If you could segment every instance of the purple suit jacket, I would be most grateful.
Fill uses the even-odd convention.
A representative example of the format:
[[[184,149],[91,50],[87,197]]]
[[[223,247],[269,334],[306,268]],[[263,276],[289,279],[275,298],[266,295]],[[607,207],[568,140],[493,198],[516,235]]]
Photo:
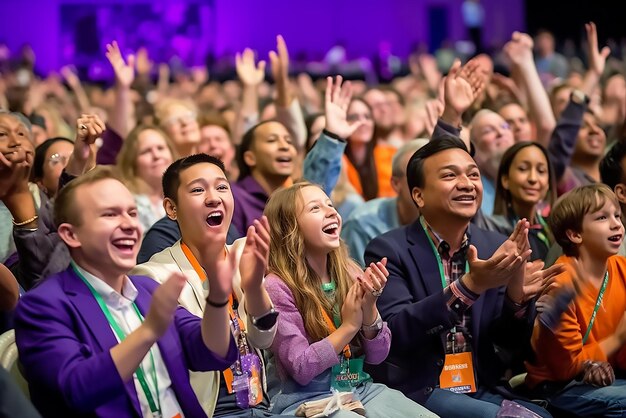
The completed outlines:
[[[23,369],[29,384],[31,399],[43,416],[69,416],[141,417],[139,402],[133,381],[122,381],[112,360],[110,349],[118,343],[115,336],[98,304],[88,288],[72,270],[69,269],[45,279],[42,284],[24,295],[17,308],[15,322],[16,340]],[[171,380],[173,390],[186,417],[206,417],[190,385],[188,370],[200,371],[223,370],[233,363],[237,354],[233,338],[226,358],[219,358],[204,345],[201,335],[200,319],[179,306],[176,312],[174,322],[159,340],[158,345]],[[148,312],[152,294],[159,284],[147,277],[133,276],[131,280],[138,290],[136,302],[138,308],[145,317]]]

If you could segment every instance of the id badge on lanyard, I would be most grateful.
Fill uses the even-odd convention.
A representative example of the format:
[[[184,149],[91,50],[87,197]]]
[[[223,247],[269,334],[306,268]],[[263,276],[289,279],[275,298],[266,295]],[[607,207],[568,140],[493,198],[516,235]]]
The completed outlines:
[[[229,312],[233,328],[233,334],[237,342],[239,353],[238,359],[227,369],[223,373],[228,392],[230,394],[235,393],[236,402],[239,408],[246,409],[257,405],[263,400],[263,392],[261,376],[262,366],[259,356],[255,353],[249,350],[243,322],[233,308],[233,298],[231,294],[229,301]]]

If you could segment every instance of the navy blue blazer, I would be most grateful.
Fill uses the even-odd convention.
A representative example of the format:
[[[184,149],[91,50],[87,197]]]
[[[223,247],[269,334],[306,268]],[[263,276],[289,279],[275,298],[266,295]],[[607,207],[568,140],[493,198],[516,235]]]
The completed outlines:
[[[387,268],[390,274],[384,291],[377,303],[382,319],[387,322],[392,334],[390,354],[383,364],[367,367],[374,380],[399,390],[417,402],[424,403],[438,383],[445,356],[445,339],[448,332],[454,325],[444,297],[437,259],[418,220],[413,224],[390,231],[372,240],[365,250],[365,265],[387,257]],[[472,320],[472,341],[474,364],[479,385],[496,385],[503,374],[505,366],[496,353],[496,347],[514,347],[523,333],[527,322],[515,318],[512,306],[505,304],[505,286],[484,292],[471,308]],[[477,248],[479,258],[488,259],[506,239],[503,235],[470,225],[468,232],[470,243]]]

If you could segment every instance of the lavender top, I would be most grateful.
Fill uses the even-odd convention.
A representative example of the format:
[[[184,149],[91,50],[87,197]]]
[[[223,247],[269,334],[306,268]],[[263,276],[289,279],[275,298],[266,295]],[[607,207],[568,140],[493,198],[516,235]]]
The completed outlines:
[[[339,358],[328,338],[313,343],[307,334],[302,317],[296,306],[293,295],[286,284],[277,275],[271,274],[265,278],[264,285],[279,314],[277,331],[272,345],[270,349],[275,359],[276,371],[281,382],[292,380],[305,387],[317,376],[339,363]],[[374,339],[370,340],[359,334],[365,355],[365,362],[371,364],[380,364],[387,356],[389,351],[391,339],[391,333],[385,321],[382,329]]]

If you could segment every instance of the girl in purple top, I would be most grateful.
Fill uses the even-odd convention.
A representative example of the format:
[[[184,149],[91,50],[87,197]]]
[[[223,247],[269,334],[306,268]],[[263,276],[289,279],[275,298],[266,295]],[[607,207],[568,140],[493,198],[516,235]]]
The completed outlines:
[[[397,391],[380,384],[375,384],[363,369],[363,363],[378,364],[385,359],[389,351],[391,335],[388,327],[382,320],[376,307],[376,300],[384,288],[388,274],[385,259],[362,270],[349,258],[347,250],[340,238],[341,218],[322,189],[310,183],[299,183],[274,193],[264,210],[270,224],[271,237],[269,273],[264,283],[276,309],[280,313],[276,336],[270,349],[272,354],[268,371],[268,380],[274,413],[293,414],[303,402],[321,399],[331,395],[331,387],[340,391],[353,391],[364,406],[368,417],[431,417],[435,415]],[[357,417],[355,412],[341,410],[334,413],[332,417]]]

